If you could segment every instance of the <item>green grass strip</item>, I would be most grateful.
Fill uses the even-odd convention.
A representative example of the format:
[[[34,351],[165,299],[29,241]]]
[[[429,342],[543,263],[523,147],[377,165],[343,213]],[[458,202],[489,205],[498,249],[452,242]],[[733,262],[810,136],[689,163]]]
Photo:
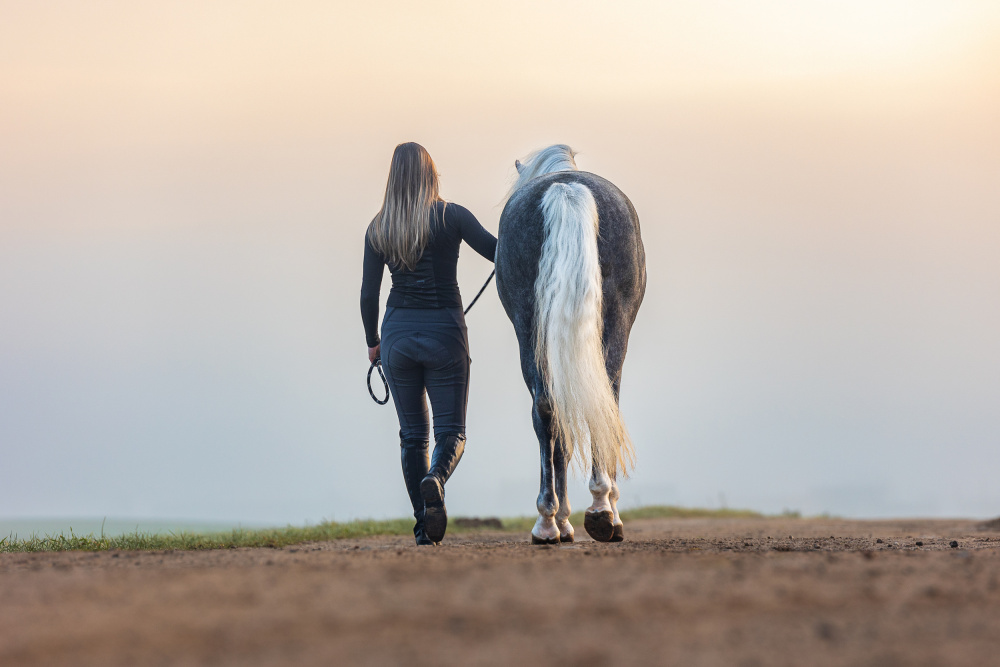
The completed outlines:
[[[344,523],[326,522],[314,526],[261,529],[235,529],[229,532],[205,533],[178,533],[154,534],[139,532],[114,536],[77,535],[73,533],[22,538],[12,535],[0,539],[0,553],[52,552],[58,551],[151,550],[196,550],[253,547],[279,548],[309,542],[391,535],[412,535],[413,519],[392,519],[388,520],[358,520]],[[623,521],[662,518],[700,518],[721,519],[744,518],[765,518],[762,514],[747,510],[685,508],[669,506],[652,506],[621,511]],[[450,522],[449,529],[450,533],[466,533],[487,530],[497,531],[496,524],[483,526],[474,521],[456,519]],[[533,517],[502,519],[500,530],[507,532],[529,532],[535,521]],[[574,526],[583,526],[583,512],[576,512],[570,517]],[[785,517],[798,518],[798,513],[785,513]]]

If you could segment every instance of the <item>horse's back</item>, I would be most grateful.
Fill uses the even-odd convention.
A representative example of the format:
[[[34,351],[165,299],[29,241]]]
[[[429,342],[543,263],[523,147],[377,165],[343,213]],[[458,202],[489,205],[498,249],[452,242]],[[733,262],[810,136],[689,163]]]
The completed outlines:
[[[603,240],[613,245],[625,242],[637,243],[641,246],[638,217],[630,200],[616,185],[599,175],[582,171],[560,171],[541,176],[531,181],[513,195],[507,203],[500,217],[500,235],[511,232],[527,232],[530,240],[537,240],[536,254],[540,251],[542,228],[541,200],[553,183],[578,183],[588,187],[595,200],[600,220],[600,232]]]
[[[496,263],[498,290],[504,306],[516,327],[519,311],[524,310],[527,315],[534,301],[534,288],[544,236],[544,221],[540,201],[554,183],[580,183],[589,189],[595,201],[599,222],[598,250],[606,305],[628,317],[629,328],[644,294],[646,280],[645,259],[638,216],[630,200],[617,186],[599,175],[582,171],[560,171],[541,176],[531,181],[515,193],[507,203],[501,215]]]

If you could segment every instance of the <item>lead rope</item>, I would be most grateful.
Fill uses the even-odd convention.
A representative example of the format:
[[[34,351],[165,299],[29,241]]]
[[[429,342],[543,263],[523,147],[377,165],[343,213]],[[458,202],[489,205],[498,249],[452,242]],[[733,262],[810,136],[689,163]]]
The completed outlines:
[[[464,309],[463,315],[467,314],[472,308],[478,300],[492,280],[495,275],[495,268],[491,273],[487,280],[472,301],[467,308]]]
[[[380,405],[384,405],[388,402],[390,393],[389,389],[381,364],[380,357],[376,357],[372,362],[367,375],[367,385],[369,393],[374,401]],[[375,394],[371,386],[371,380],[372,372],[377,369],[385,390],[385,397],[380,400]],[[491,273],[487,280],[469,305],[464,310],[463,315],[467,314],[476,303],[495,276],[495,268]]]
[[[367,382],[368,390],[372,398],[377,404],[382,405],[387,404],[389,397],[389,388],[380,363],[380,357],[376,357],[369,369],[367,376]],[[385,391],[385,397],[381,400],[375,395],[371,385],[371,379],[372,371],[377,369],[383,383]]]

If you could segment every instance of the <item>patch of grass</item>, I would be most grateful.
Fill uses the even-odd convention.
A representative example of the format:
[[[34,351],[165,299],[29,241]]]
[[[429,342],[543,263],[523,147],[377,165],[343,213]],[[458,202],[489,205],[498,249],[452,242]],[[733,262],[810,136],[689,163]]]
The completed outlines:
[[[11,535],[0,539],[0,553],[50,552],[57,551],[150,550],[195,550],[252,547],[279,548],[306,542],[358,538],[382,535],[412,535],[413,519],[392,519],[388,520],[360,520],[343,523],[325,522],[314,526],[261,529],[235,529],[228,532],[206,533],[190,533],[186,532],[158,534],[138,532],[113,536],[77,535],[71,530],[68,536],[61,534],[21,538]],[[658,518],[764,518],[762,514],[747,510],[685,508],[670,506],[652,506],[621,511],[623,521]],[[529,532],[535,521],[534,517],[516,517],[502,520],[503,532]],[[477,527],[462,527],[453,522],[449,527],[450,533],[465,533],[497,529]],[[583,512],[577,512],[570,517],[574,526],[583,526]]]
[[[412,533],[412,520],[404,519],[387,520],[362,520],[343,523],[326,522],[314,526],[265,529],[235,529],[229,532],[211,533],[177,533],[155,534],[138,532],[110,537],[90,535],[77,537],[71,529],[69,537],[63,534],[40,537],[35,535],[22,539],[12,536],[0,540],[0,553],[80,550],[84,551],[123,550],[193,550],[250,547],[267,547],[276,548],[313,541],[324,541],[385,535],[406,535]]]

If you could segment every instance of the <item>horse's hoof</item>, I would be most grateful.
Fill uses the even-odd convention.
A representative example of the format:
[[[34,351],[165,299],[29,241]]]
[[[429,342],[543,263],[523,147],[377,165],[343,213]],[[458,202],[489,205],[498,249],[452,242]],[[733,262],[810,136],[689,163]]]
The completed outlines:
[[[560,540],[558,537],[548,538],[540,538],[532,534],[531,537],[531,543],[534,545],[553,545],[558,544]]]
[[[567,534],[565,535],[559,535],[559,542],[564,543],[570,543],[574,542],[574,534]]]
[[[612,540],[614,534],[613,515],[611,511],[606,510],[596,512],[588,511],[585,513],[584,526],[587,532],[595,541],[602,542],[608,542]]]
[[[615,524],[613,527],[613,532],[610,542],[620,542],[624,541],[623,524]]]

